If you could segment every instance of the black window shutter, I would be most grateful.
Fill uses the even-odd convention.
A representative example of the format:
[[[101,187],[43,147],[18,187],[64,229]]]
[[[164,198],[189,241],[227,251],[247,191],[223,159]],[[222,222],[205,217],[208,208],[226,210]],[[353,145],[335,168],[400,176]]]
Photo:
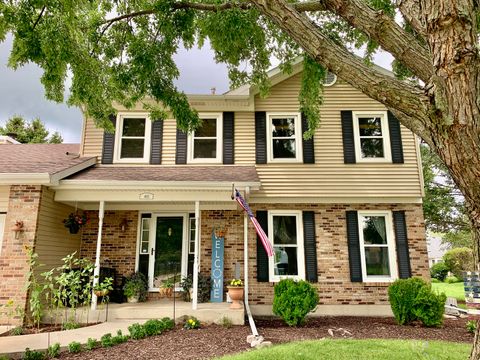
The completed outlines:
[[[411,269],[408,243],[406,222],[405,217],[405,211],[393,211],[393,219],[395,236],[396,242],[397,256],[399,277],[403,279],[411,277]]]
[[[344,159],[344,163],[349,164],[356,163],[355,154],[355,147],[353,127],[353,118],[352,111],[341,111],[341,117],[342,131],[343,141]]]
[[[151,149],[150,164],[161,164],[162,152],[163,127],[163,120],[152,121],[151,134]]]
[[[349,254],[350,277],[352,282],[362,282],[362,273],[360,255],[359,229],[358,226],[358,215],[357,211],[346,211],[347,233],[348,250]]]
[[[176,164],[186,164],[187,162],[187,133],[184,132],[179,129],[177,129],[176,140]]]
[[[396,117],[388,110],[388,121],[390,140],[391,145],[392,163],[404,163],[404,158],[402,141],[400,123]]]
[[[255,134],[256,156],[256,164],[267,164],[267,157],[266,150],[267,152],[266,141],[266,112],[255,112]]]
[[[223,164],[234,164],[234,112],[224,112],[223,115]]]
[[[303,162],[307,164],[315,164],[314,145],[314,141],[313,136],[308,140],[303,139],[303,134],[309,129],[307,120],[305,115],[302,112],[301,116],[302,126],[302,130],[303,152]]]
[[[303,214],[304,243],[305,262],[306,280],[310,282],[318,282],[317,263],[317,249],[315,231],[315,215],[313,211],[304,211]]]
[[[260,239],[257,234],[257,282],[269,282],[269,259]],[[268,236],[268,211],[257,211],[256,216],[257,220],[267,236]]]
[[[104,131],[103,143],[102,154],[102,164],[112,164],[113,162],[114,153],[115,137],[115,131],[113,132],[108,132]],[[114,130],[116,127],[116,115],[112,113],[109,117],[109,118],[113,125]]]

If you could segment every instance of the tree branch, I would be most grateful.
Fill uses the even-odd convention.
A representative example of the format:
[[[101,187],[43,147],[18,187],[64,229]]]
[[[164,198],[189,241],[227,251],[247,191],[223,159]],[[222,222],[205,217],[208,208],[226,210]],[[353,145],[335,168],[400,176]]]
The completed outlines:
[[[405,19],[412,27],[417,33],[426,38],[426,28],[421,16],[420,17],[421,12],[420,3],[418,0],[397,0],[397,5],[401,13]]]
[[[46,6],[44,5],[41,10],[41,11],[34,24],[33,25],[33,30],[35,30],[35,29],[42,17],[46,8]]]

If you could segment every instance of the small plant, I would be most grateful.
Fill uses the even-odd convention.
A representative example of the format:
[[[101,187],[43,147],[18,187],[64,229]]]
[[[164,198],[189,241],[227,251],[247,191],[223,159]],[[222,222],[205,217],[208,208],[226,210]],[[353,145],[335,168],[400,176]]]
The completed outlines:
[[[163,321],[155,319],[151,319],[144,323],[143,327],[145,332],[146,336],[152,336],[161,334],[164,330],[165,329],[165,325]]]
[[[79,353],[82,349],[81,344],[78,342],[74,341],[68,344],[68,351],[71,353]]]
[[[455,276],[450,276],[445,278],[445,283],[448,283],[449,284],[461,282],[461,280]]]
[[[22,358],[24,360],[41,360],[45,359],[45,355],[44,353],[39,351],[31,350],[28,347],[27,349],[26,347],[25,352]]]
[[[233,325],[233,324],[232,320],[228,317],[224,315],[220,320],[219,324],[224,327],[228,329],[232,327]]]
[[[131,324],[128,328],[130,335],[131,338],[136,340],[141,339],[146,337],[146,334],[145,329],[142,325],[138,323]]]
[[[111,277],[106,277],[103,281],[96,284],[93,288],[94,291],[97,296],[106,296],[109,292],[113,290],[113,278]]]
[[[229,286],[234,287],[243,287],[243,283],[241,279],[232,279],[229,284]]]
[[[204,303],[210,301],[211,285],[211,276],[206,276],[199,272],[198,277],[198,303]],[[191,301],[190,290],[193,286],[193,278],[191,274],[186,277],[182,278],[180,285],[183,291],[184,301]]]
[[[80,324],[73,319],[70,319],[70,320],[62,324],[62,330],[69,330],[78,329],[80,326]]]
[[[389,286],[388,291],[389,300],[393,314],[398,324],[403,325],[408,324],[417,319],[417,317],[414,313],[413,309],[415,300],[421,288],[427,286],[426,282],[419,278],[411,278],[407,279],[399,279]]]
[[[284,279],[275,285],[274,291],[273,312],[276,315],[281,316],[284,321],[290,326],[295,326],[303,324],[308,313],[314,310],[318,303],[319,299],[317,291],[311,284],[305,281],[299,281],[297,282],[291,279]]]
[[[466,324],[466,328],[469,333],[474,334],[476,332],[477,326],[477,322],[473,320],[469,320]]]
[[[123,335],[121,330],[118,330],[117,333],[118,334],[114,337],[112,337],[112,341],[114,345],[116,345],[125,342],[129,339],[129,336],[125,335]]]
[[[194,317],[191,317],[185,321],[185,323],[183,327],[190,330],[193,329],[199,329],[201,325],[200,321]]]
[[[54,344],[49,346],[47,350],[47,354],[48,358],[56,358],[59,356],[60,352],[60,343],[56,343]]]
[[[111,333],[107,333],[102,336],[100,340],[102,347],[106,348],[114,346]]]
[[[426,286],[421,288],[415,299],[413,313],[425,326],[430,327],[439,326],[443,324],[443,318],[445,307],[446,295],[442,293],[441,294],[437,294],[432,291],[430,286]]]
[[[88,219],[85,213],[81,215],[72,213],[71,212],[67,218],[63,220],[64,226],[69,229],[72,234],[74,234],[78,233],[79,229],[88,222]]]
[[[92,350],[98,346],[98,341],[96,339],[92,338],[88,338],[87,342],[85,346],[87,350]]]
[[[430,268],[430,272],[432,279],[436,279],[440,281],[444,281],[448,274],[449,270],[448,266],[443,262],[440,262],[435,264]]]
[[[23,328],[20,326],[18,326],[14,328],[11,331],[11,335],[15,336],[22,335],[23,333]]]
[[[123,288],[124,294],[128,299],[137,299],[137,301],[145,301],[147,297],[148,287],[147,280],[143,274],[139,272],[135,272],[128,277]]]
[[[174,320],[167,317],[165,317],[160,320],[162,321],[164,325],[164,329],[166,330],[170,330],[174,328],[175,327],[175,323]]]

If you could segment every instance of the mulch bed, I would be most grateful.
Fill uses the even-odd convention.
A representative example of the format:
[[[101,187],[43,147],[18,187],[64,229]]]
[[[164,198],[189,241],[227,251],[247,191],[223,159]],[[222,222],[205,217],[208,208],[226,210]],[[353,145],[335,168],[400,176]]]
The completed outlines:
[[[333,330],[333,338],[344,338],[365,339],[369,338],[396,339],[439,340],[469,343],[473,341],[473,336],[466,331],[465,327],[466,319],[446,319],[443,328],[425,328],[417,324],[409,326],[402,326],[396,325],[393,319],[387,318],[363,317],[324,317],[310,319],[305,326],[297,328],[291,328],[285,325],[281,320],[271,319],[257,319],[256,323],[259,333],[274,344],[287,342],[312,339],[331,338],[328,330]],[[79,360],[94,359],[110,359],[114,360],[125,359],[133,360],[140,359],[205,359],[248,350],[250,346],[246,342],[246,338],[250,333],[250,326],[235,326],[228,329],[218,325],[210,325],[198,330],[184,330],[179,325],[176,329],[158,336],[136,341],[132,341],[106,349],[102,348],[77,354],[62,354],[61,359],[75,359]],[[350,334],[344,332],[338,328],[347,330]]]
[[[22,335],[33,334],[51,332],[57,331],[61,331],[62,329],[62,325],[41,324],[39,328],[37,327],[25,327],[21,328],[23,329]],[[0,333],[0,337],[9,336],[13,336],[16,334],[13,334],[13,329],[1,334]],[[97,322],[93,323],[83,324],[78,324],[78,328],[81,328],[91,326],[98,324]]]

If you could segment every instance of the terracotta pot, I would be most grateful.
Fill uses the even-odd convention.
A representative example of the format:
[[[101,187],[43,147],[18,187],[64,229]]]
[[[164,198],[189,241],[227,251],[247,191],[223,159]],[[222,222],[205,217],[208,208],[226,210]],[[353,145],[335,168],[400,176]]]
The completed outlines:
[[[107,295],[108,295],[109,291],[110,290],[104,289],[106,290],[94,290],[95,295],[98,297],[103,297]]]
[[[244,287],[234,286],[227,286],[228,292],[229,295],[232,301],[232,304],[230,305],[230,309],[239,309],[243,308],[243,304],[239,301],[243,300],[244,294]]]

